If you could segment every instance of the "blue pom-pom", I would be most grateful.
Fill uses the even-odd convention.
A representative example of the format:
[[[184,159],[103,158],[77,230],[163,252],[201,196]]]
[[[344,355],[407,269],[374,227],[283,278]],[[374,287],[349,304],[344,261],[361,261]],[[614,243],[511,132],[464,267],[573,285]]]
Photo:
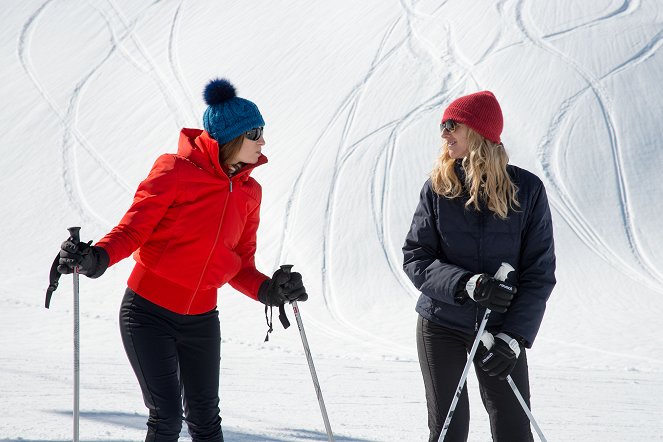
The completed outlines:
[[[211,106],[212,105],[220,104],[233,98],[236,97],[236,91],[234,86],[226,79],[214,79],[205,87],[204,94],[204,99],[207,105]]]

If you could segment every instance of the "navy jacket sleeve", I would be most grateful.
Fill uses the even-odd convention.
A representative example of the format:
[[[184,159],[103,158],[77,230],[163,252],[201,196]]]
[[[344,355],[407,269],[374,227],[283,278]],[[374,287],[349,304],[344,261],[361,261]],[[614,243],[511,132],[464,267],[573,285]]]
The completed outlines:
[[[440,246],[440,238],[436,227],[435,206],[435,196],[429,179],[421,190],[419,203],[414,214],[412,222],[403,247],[404,260],[403,269],[416,288],[425,295],[436,300],[452,304],[457,303],[454,299],[457,285],[462,276],[469,274],[467,270],[447,262]]]
[[[525,338],[527,348],[531,346],[538,332],[545,311],[546,303],[556,283],[555,274],[556,261],[554,249],[553,230],[551,215],[545,190],[543,183],[537,180],[538,187],[531,193],[531,200],[526,202],[525,207],[532,207],[522,233],[522,237],[518,275],[518,292],[505,316],[502,330],[507,333]]]

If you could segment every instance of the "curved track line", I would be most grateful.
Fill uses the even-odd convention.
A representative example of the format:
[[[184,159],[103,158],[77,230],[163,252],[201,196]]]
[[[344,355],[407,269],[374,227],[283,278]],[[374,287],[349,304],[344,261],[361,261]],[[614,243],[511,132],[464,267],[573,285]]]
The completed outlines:
[[[125,28],[125,36],[129,37],[141,56],[148,65],[147,73],[154,81],[171,113],[175,120],[178,127],[186,127],[186,117],[181,114],[181,107],[175,91],[171,86],[163,72],[159,68],[152,58],[140,39],[135,32],[135,26],[142,17],[152,6],[156,5],[159,1],[154,2],[146,8],[135,18],[127,23],[127,19],[113,0],[106,0],[108,4],[121,22]],[[114,39],[120,43],[124,38],[117,38],[113,30]],[[107,14],[99,8],[100,13]]]
[[[347,139],[355,123],[356,111],[364,92],[379,66],[391,57],[381,56],[389,38],[399,20],[397,20],[384,35],[369,69],[359,83],[355,86],[350,105],[339,142],[340,148],[336,154],[332,179],[325,212],[323,231],[323,278],[322,283],[323,295],[327,300],[333,316],[356,334],[362,335],[370,338],[373,343],[381,343],[388,349],[393,350],[395,344],[389,340],[356,326],[345,318],[340,307],[337,303],[338,298],[334,294],[332,272],[333,257],[332,253],[334,238],[332,231],[334,220],[334,209],[336,205],[337,193],[339,182],[339,177],[343,167],[340,161],[343,153],[348,147]]]
[[[71,134],[104,172],[119,186],[129,192],[130,187],[120,174],[96,151],[79,130],[75,126],[72,111],[76,106],[77,98],[73,96],[67,111],[63,112],[39,80],[30,60],[31,37],[38,19],[52,0],[47,0],[32,14],[21,29],[17,51],[19,60],[24,70],[44,100],[56,115],[63,126],[64,132],[62,149],[63,153],[63,174],[65,190],[67,197],[83,219],[102,224],[108,222],[93,211],[80,191],[80,184],[76,173],[69,170],[67,166],[72,148]],[[104,58],[101,63],[91,69],[82,82],[77,85],[74,92],[76,96],[87,80],[92,77],[101,64],[110,56],[111,51]],[[88,210],[94,219],[88,219],[84,209]],[[79,190],[77,196],[75,188]]]
[[[631,213],[626,181],[623,171],[623,160],[616,135],[612,118],[607,108],[605,94],[599,80],[594,78],[574,60],[556,49],[543,40],[534,38],[528,30],[523,17],[523,8],[524,0],[519,0],[516,6],[515,17],[516,23],[525,37],[538,47],[560,59],[572,68],[586,81],[598,104],[610,138],[610,144],[620,201],[620,214],[624,227],[624,231],[632,254],[638,265],[648,273],[649,278],[638,277],[647,286],[654,288],[648,278],[656,279],[660,285],[663,281],[663,276],[641,252]],[[599,233],[585,219],[572,201],[571,195],[567,192],[563,192],[558,195],[567,207],[569,213],[583,226],[585,231],[592,232],[592,237],[600,237]],[[548,146],[552,141],[545,136],[538,148],[538,154],[543,165],[547,163],[545,156],[550,150]],[[612,256],[619,262],[623,262],[617,253],[609,247],[606,246],[604,251],[600,251],[595,243],[593,250],[604,259],[608,256]],[[549,181],[556,182],[556,177],[549,167],[542,167]],[[566,105],[569,109],[577,100],[582,92],[577,94]],[[663,288],[655,287],[657,291],[662,292]],[[560,185],[555,188],[561,189]]]
[[[333,294],[333,283],[331,270],[333,239],[331,234],[339,170],[338,166],[342,152],[347,149],[347,139],[354,123],[355,114],[363,91],[376,70],[396,53],[397,49],[403,44],[404,39],[395,43],[394,47],[385,52],[387,42],[400,20],[400,16],[388,29],[382,39],[375,56],[366,74],[350,91],[339,107],[332,115],[329,122],[316,142],[298,176],[287,204],[284,238],[281,242],[279,253],[279,263],[283,260],[289,233],[288,224],[295,214],[293,203],[298,197],[303,186],[303,180],[313,155],[320,147],[323,140],[345,113],[342,133],[340,139],[340,146],[336,153],[330,186],[330,190],[325,208],[322,254],[323,259],[322,280],[323,302],[334,320],[343,325],[344,329],[352,332],[345,332],[344,335],[360,342],[365,339],[358,339],[358,336],[370,338],[372,343],[380,343],[387,351],[393,351],[394,343],[364,330],[345,319],[337,303],[337,299]],[[322,327],[328,331],[327,326]]]
[[[359,86],[355,85],[334,112],[329,121],[309,152],[303,163],[292,187],[292,190],[286,202],[286,207],[284,217],[284,227],[282,236],[277,254],[277,259],[276,266],[284,260],[290,236],[290,228],[291,220],[296,218],[296,208],[294,203],[299,197],[304,186],[304,177],[317,153],[321,146],[322,142],[353,98]],[[397,48],[405,41],[398,42],[394,47],[383,56],[381,63],[385,61],[395,53]],[[380,44],[380,48],[386,43],[387,37],[392,33],[400,18],[393,23]],[[374,61],[371,69],[375,69],[378,64]]]
[[[640,6],[640,0],[633,1],[629,0],[624,0],[622,4],[614,10],[600,17],[591,20],[587,22],[576,25],[569,28],[547,34],[541,36],[542,39],[547,39],[564,35],[570,32],[585,28],[590,28],[595,26],[608,19],[615,19],[625,15],[633,14]]]
[[[182,73],[181,64],[179,63],[178,52],[176,48],[176,43],[178,39],[178,35],[181,13],[183,8],[184,0],[181,0],[174,14],[170,30],[168,50],[168,57],[172,73],[181,89],[189,108],[191,121],[197,121],[198,118],[195,106],[192,100],[192,94],[185,81]]]

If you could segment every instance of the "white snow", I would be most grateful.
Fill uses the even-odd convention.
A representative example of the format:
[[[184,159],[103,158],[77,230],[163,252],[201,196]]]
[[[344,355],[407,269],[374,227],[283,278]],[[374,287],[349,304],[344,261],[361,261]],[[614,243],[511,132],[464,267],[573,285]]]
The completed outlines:
[[[82,239],[98,239],[115,224],[130,204],[135,187],[161,152],[174,152],[180,127],[201,127],[202,89],[208,80],[219,75],[234,81],[240,95],[257,102],[265,118],[268,164],[254,172],[264,191],[257,263],[268,275],[282,263],[292,263],[304,276],[311,299],[300,307],[336,441],[418,441],[427,439],[425,398],[414,343],[416,292],[401,270],[401,247],[423,182],[439,150],[438,122],[446,104],[460,95],[485,89],[495,92],[505,113],[504,141],[513,163],[533,171],[545,181],[553,210],[559,277],[537,341],[530,354],[533,412],[549,441],[663,441],[663,338],[660,329],[663,301],[663,234],[660,228],[663,156],[660,140],[663,56],[663,2],[638,0],[474,1],[224,1],[8,0],[0,18],[0,73],[2,242],[0,249],[0,441],[65,441],[72,435],[72,279],[64,276],[48,311],[42,307],[50,265],[69,226],[82,225]],[[222,417],[227,441],[296,441],[327,440],[297,328],[276,329],[268,343],[262,342],[266,328],[261,305],[226,287],[219,295],[223,339],[221,383]],[[128,258],[97,280],[81,279],[81,441],[141,441],[146,415],[138,386],[122,349],[117,324],[118,309],[132,261]],[[471,373],[471,441],[489,440],[488,423]]]

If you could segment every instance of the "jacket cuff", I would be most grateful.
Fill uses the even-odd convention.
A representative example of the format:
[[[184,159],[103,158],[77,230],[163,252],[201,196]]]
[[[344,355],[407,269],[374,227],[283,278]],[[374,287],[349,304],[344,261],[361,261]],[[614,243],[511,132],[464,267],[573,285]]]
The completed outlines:
[[[455,302],[461,305],[465,303],[469,299],[469,295],[467,293],[465,289],[467,283],[473,274],[467,273],[461,277],[456,287],[454,298]]]
[[[258,291],[258,295],[257,297],[258,301],[262,303],[263,304],[268,305],[267,302],[268,287],[269,285],[270,279],[266,279],[268,280],[263,281],[260,286]]]
[[[94,279],[100,277],[105,272],[109,265],[110,259],[109,255],[104,248],[97,246],[92,246],[92,250],[95,255],[97,259],[97,266],[93,274],[87,275],[87,276]]]

